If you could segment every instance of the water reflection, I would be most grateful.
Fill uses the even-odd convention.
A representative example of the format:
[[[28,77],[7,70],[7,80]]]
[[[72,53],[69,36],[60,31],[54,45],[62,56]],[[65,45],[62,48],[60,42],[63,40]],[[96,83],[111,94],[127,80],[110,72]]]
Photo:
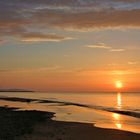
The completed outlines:
[[[116,113],[113,113],[113,118],[116,120],[120,120],[120,115]]]
[[[122,128],[122,124],[118,123],[115,124],[118,129],[121,129]]]
[[[119,109],[119,111],[122,107],[122,102],[121,93],[117,93],[117,109]]]
[[[120,114],[114,113],[112,115],[113,119],[115,122],[115,126],[119,129],[123,128],[122,127],[121,118]],[[117,93],[117,102],[116,100],[117,105],[117,109],[120,110],[122,107],[122,102],[121,93]]]
[[[115,113],[113,113],[112,116],[115,123],[116,128],[121,129],[122,128],[121,117],[119,114]]]

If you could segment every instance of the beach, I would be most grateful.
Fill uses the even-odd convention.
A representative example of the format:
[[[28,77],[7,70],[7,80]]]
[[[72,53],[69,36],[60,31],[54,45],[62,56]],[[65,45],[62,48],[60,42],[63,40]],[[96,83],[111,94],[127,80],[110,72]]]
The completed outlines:
[[[0,0],[0,140],[140,140],[140,0]]]
[[[115,140],[113,139],[122,140],[138,140],[140,139],[140,135],[135,133],[118,130],[110,129],[106,129],[94,127],[93,124],[88,123],[68,122],[51,120],[54,114],[53,112],[33,111],[27,111],[25,110],[23,111],[15,109],[17,108],[0,107],[0,139],[3,140],[86,140],[94,140],[92,139],[101,140]]]
[[[59,93],[55,94],[43,93],[19,93],[0,93],[0,140],[86,140],[117,140],[140,140],[139,113],[135,108],[139,108],[139,104],[135,100],[140,96],[136,94],[134,95],[130,94],[122,94],[121,96],[117,96],[121,94],[106,93],[90,94],[71,94],[64,95]],[[125,109],[125,104],[119,109],[115,108],[115,104],[114,102],[116,99],[117,107],[120,105],[117,99],[123,99],[124,103],[126,95],[131,97],[130,103],[134,102],[132,105],[130,104],[131,110]],[[111,98],[114,104],[107,104],[107,98]],[[104,96],[105,101],[103,103],[102,97]],[[101,102],[97,102],[96,103],[97,99]],[[97,103],[99,103],[98,107]],[[102,107],[100,105],[101,103]]]
[[[139,140],[140,136],[139,134],[136,134],[128,132],[116,130],[110,129],[105,129],[93,127],[93,125],[91,124],[82,123],[70,122],[52,121],[49,121],[36,126],[32,134],[28,134],[24,136],[23,137],[21,140],[59,140],[94,140],[92,139],[99,140],[115,140],[113,139],[122,140]]]

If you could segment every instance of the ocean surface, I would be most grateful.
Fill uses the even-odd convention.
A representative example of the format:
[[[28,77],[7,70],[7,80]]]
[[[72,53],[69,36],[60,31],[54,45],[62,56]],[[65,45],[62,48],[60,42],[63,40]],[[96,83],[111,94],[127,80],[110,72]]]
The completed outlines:
[[[54,118],[52,119],[57,120],[79,122],[81,122],[92,123],[94,126],[108,129],[109,128],[118,129],[132,132],[136,133],[140,133],[140,93],[85,93],[53,93],[33,92],[0,92],[0,97],[12,98],[14,97],[18,98],[35,99],[35,100],[29,103],[30,102],[22,102],[19,100],[13,101],[15,100],[8,100],[0,99],[0,106],[18,107],[19,108],[25,110],[25,109],[32,110],[38,110],[54,112],[56,113]]]

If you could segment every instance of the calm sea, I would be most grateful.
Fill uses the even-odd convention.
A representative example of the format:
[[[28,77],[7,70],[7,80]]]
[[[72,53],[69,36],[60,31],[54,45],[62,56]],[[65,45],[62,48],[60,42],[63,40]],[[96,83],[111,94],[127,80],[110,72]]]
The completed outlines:
[[[25,98],[36,99],[54,101],[53,103],[44,103],[34,102],[28,103],[17,101],[18,102],[0,100],[0,105],[2,106],[6,105],[14,107],[18,107],[21,109],[33,109],[38,110],[55,112],[56,113],[54,118],[52,119],[56,120],[71,121],[80,122],[93,123],[94,126],[99,127],[108,128],[119,129],[133,132],[138,133],[140,133],[140,93],[55,93],[27,92],[8,92],[6,93],[2,92],[1,91],[0,96]],[[56,101],[59,101],[63,103],[59,103]]]

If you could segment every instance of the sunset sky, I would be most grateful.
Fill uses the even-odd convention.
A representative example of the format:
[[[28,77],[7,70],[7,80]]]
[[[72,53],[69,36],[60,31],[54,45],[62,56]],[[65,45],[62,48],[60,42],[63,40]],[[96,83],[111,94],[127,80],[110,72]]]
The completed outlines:
[[[116,84],[121,83],[121,91],[140,91],[140,0],[0,0],[0,89],[7,88],[19,88],[55,92],[70,91],[74,92],[83,91],[112,91],[117,90]]]

